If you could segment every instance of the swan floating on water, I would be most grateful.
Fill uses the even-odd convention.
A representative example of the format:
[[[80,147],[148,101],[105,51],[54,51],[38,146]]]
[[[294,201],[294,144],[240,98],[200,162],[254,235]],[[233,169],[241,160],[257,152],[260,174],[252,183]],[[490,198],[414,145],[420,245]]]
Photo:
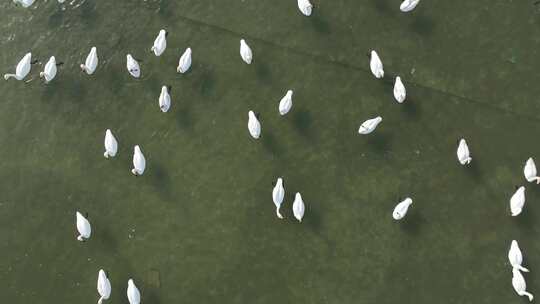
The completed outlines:
[[[127,54],[126,59],[127,57],[127,61],[126,65],[127,69],[131,76],[138,78],[140,77],[140,67],[138,62],[129,54]]]
[[[527,296],[529,299],[531,302],[534,298],[534,296],[530,293],[526,291],[526,283],[524,278],[519,269],[513,267],[512,272],[513,275],[512,280],[512,285],[514,289],[519,296]]]
[[[159,98],[159,106],[162,112],[166,112],[170,109],[171,103],[171,98],[170,94],[171,88],[172,87],[162,86],[161,92]]]
[[[96,47],[92,47],[85,61],[85,63],[80,65],[81,69],[89,75],[93,74],[97,68],[98,62],[97,50]]]
[[[104,143],[105,148],[104,157],[106,158],[113,157],[116,155],[118,148],[118,143],[116,139],[109,128],[106,131]]]
[[[365,121],[364,121],[359,128],[358,133],[364,135],[372,133],[376,128],[381,121],[382,121],[382,117],[379,116]]]
[[[23,80],[29,73],[31,69],[31,65],[33,64],[31,60],[32,56],[30,52],[29,52],[20,60],[16,67],[16,73],[14,74],[9,74],[9,73],[4,75],[4,79],[7,80],[12,77],[18,80]]]
[[[407,198],[396,205],[393,211],[393,213],[392,215],[395,220],[400,220],[406,216],[408,209],[413,202],[411,198],[407,197]]]
[[[292,107],[292,100],[293,92],[292,90],[288,90],[286,94],[281,100],[279,104],[279,112],[282,116],[288,113]]]
[[[88,220],[81,213],[77,211],[76,214],[76,226],[79,233],[79,235],[76,239],[80,241],[85,241],[85,240],[90,238],[91,232],[91,226]]]
[[[470,156],[470,152],[467,144],[465,140],[466,139],[460,139],[457,151],[457,155],[459,162],[463,165],[470,164],[471,160],[472,162],[472,157]]]
[[[521,265],[523,260],[522,253],[520,249],[516,240],[512,240],[510,250],[509,248],[508,257],[510,263],[513,268],[517,268],[521,271],[525,272],[529,272],[529,270]]]
[[[133,167],[132,172],[135,176],[142,175],[144,173],[146,165],[146,161],[144,156],[139,146],[137,144],[134,148],[133,163],[134,169]]]
[[[280,178],[282,177],[278,178],[272,192],[272,198],[274,203],[276,207],[276,214],[278,218],[282,219],[284,218],[280,212],[280,207],[284,199],[285,191],[282,178]]]
[[[521,213],[525,203],[525,187],[521,185],[512,196],[510,200],[510,204],[511,214],[512,216],[516,216],[520,214]]]
[[[420,0],[405,0],[401,3],[400,8],[400,10],[403,12],[409,12],[415,9],[415,8],[418,4]]]
[[[165,50],[167,45],[166,36],[167,38],[168,33],[163,28],[159,33],[155,40],[151,49],[151,50],[155,55],[156,56],[161,56]]]
[[[242,39],[240,41],[240,53],[242,60],[248,64],[251,64],[253,56],[252,50],[251,49],[245,41],[246,40]]]
[[[140,293],[138,289],[135,285],[132,279],[129,279],[128,282],[127,294],[128,300],[130,304],[139,304],[140,302]]]
[[[253,111],[249,111],[248,114],[248,129],[250,134],[254,139],[258,139],[260,137],[261,133],[261,125],[258,119],[259,115],[254,113]]]
[[[16,4],[20,4],[22,7],[26,8],[30,6],[34,3],[34,0],[14,0],[12,1]]]
[[[100,298],[97,303],[102,304],[103,300],[105,300],[109,299],[111,292],[111,284],[107,276],[105,271],[102,269],[100,269],[98,275],[97,286],[97,290],[100,296]]]
[[[306,16],[310,16],[312,14],[312,10],[313,6],[310,2],[309,0],[298,0],[297,3],[298,3],[298,7],[302,14]]]
[[[57,73],[57,66],[62,64],[60,63],[56,64],[56,60],[54,56],[51,56],[49,60],[46,64],[43,72],[40,72],[40,77],[44,77],[45,79],[45,83],[48,83],[54,79]]]
[[[297,192],[295,196],[295,199],[293,203],[293,213],[295,218],[300,222],[301,222],[305,212],[305,205],[302,199],[301,194]]]
[[[537,171],[535,163],[533,159],[534,158],[529,158],[526,162],[524,169],[524,175],[528,182],[535,182],[535,180],[537,184],[540,184],[540,177],[537,176]]]
[[[191,48],[188,47],[182,55],[179,60],[179,63],[177,68],[177,72],[182,74],[187,72],[190,68],[192,63],[192,52]]]
[[[393,91],[395,99],[398,103],[402,103],[405,101],[406,95],[406,91],[405,87],[402,82],[400,77],[398,75],[395,80],[394,88]]]
[[[383,64],[376,51],[372,50],[371,52],[370,61],[370,68],[373,75],[377,78],[382,78],[384,77],[384,73]]]

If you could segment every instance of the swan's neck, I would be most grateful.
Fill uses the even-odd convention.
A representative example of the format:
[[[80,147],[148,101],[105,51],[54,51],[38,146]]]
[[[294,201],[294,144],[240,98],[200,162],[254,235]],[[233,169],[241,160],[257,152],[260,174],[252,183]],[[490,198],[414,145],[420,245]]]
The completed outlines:
[[[4,77],[5,80],[8,80],[10,78],[15,78],[19,79],[18,78],[16,74],[5,74]]]
[[[530,302],[531,301],[534,299],[534,296],[530,293],[526,291],[524,291],[520,294],[523,295],[524,295],[528,297]]]
[[[82,234],[81,236],[80,234],[77,238],[77,240],[82,241],[84,241]]]
[[[520,271],[524,272],[528,272],[530,271],[526,268],[520,265],[518,265],[514,266],[520,270]]]
[[[103,295],[102,298],[101,296],[97,303],[99,304],[103,304],[102,303],[104,299]]]
[[[106,150],[104,153],[104,156],[105,158],[109,158],[109,154]]]
[[[280,212],[280,207],[277,207],[276,210],[276,214],[278,218],[282,219],[284,218],[282,214]]]

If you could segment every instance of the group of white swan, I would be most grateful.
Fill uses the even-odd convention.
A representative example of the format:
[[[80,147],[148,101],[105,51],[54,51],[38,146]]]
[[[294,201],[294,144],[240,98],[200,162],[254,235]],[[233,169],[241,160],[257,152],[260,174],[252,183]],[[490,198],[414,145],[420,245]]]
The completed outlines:
[[[524,207],[526,201],[525,192],[525,186],[516,187],[516,190],[510,199],[510,210],[512,216],[518,216],[522,211]],[[535,163],[532,157],[529,157],[526,162],[523,171],[525,178],[528,182],[535,182],[540,185],[540,177],[537,176],[537,171]]]
[[[516,240],[512,240],[510,248],[508,254],[508,258],[510,263],[512,267],[512,275],[513,273],[512,281],[512,285],[514,289],[519,296],[527,296],[529,299],[529,301],[532,301],[534,297],[532,294],[526,291],[526,282],[521,272],[521,271],[525,272],[529,272],[529,270],[522,266],[523,257],[520,249]]]
[[[133,169],[130,171],[136,176],[143,175],[146,167],[146,161],[145,157],[140,148],[138,144],[134,146],[134,151],[132,160],[133,164]],[[118,149],[118,142],[110,129],[107,129],[105,133],[104,145],[105,147],[104,158],[112,158],[116,156]]]
[[[111,284],[107,274],[103,269],[100,269],[98,273],[97,288],[98,293],[100,296],[97,303],[102,304],[104,299],[105,300],[109,299],[111,292]],[[128,299],[129,304],[139,304],[141,300],[140,292],[132,279],[128,279],[128,285],[126,294]]]
[[[251,110],[248,113],[248,130],[250,135],[255,139],[259,139],[261,136],[261,132],[262,128],[260,120],[260,115]],[[286,115],[291,110],[293,103],[292,97],[293,97],[293,90],[288,90],[284,96],[283,96],[278,105],[278,111],[281,116]]]
[[[280,209],[283,202],[284,201],[285,191],[283,180],[280,176],[274,185],[272,193],[272,197],[274,204],[276,208],[276,214],[278,218],[282,219],[285,217],[280,213]],[[302,221],[305,211],[305,205],[302,198],[301,194],[297,192],[294,199],[292,207],[294,217],[300,222]]]

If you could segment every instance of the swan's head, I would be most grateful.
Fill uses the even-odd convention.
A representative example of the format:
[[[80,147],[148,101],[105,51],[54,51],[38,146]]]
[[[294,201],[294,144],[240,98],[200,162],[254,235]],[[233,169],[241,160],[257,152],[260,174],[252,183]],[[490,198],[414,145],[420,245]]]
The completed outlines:
[[[56,62],[55,56],[51,56],[50,61],[55,62]]]
[[[7,80],[11,77],[7,74],[5,74],[4,77],[5,80]]]
[[[111,130],[109,129],[106,130],[106,135],[109,136],[113,135],[112,134]]]
[[[281,177],[277,179],[276,187],[277,186],[282,186],[283,185],[283,181]]]
[[[44,77],[45,73],[44,72],[40,72],[39,74],[40,78]]]
[[[287,94],[290,98],[291,96],[292,98],[293,92],[292,90],[288,90],[287,93]]]
[[[83,239],[82,235],[79,235],[77,238],[78,241],[84,242],[84,237]]]
[[[86,67],[85,64],[81,64],[80,67],[82,71],[86,71]]]

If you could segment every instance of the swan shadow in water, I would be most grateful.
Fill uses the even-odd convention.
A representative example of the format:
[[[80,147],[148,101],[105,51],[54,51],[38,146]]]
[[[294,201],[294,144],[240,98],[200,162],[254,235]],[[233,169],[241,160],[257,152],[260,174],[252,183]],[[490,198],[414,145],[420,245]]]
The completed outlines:
[[[313,140],[313,133],[311,128],[313,120],[311,114],[308,110],[304,109],[299,109],[297,110],[293,110],[292,117],[292,123],[295,128],[300,134],[308,139]]]
[[[406,216],[397,223],[395,224],[399,224],[401,229],[407,233],[413,235],[417,235],[420,233],[421,227],[425,221],[425,220],[420,213],[416,210],[414,210],[414,204],[412,204],[410,209]]]
[[[393,135],[383,132],[377,132],[377,130],[375,130],[372,134],[364,135],[359,135],[362,136],[366,136],[368,137],[367,141],[368,145],[369,148],[373,150],[379,154],[384,154],[390,151],[391,149],[391,142]]]
[[[179,128],[186,130],[192,130],[193,128],[193,122],[191,113],[189,108],[185,106],[182,106],[182,107],[176,110],[176,121]]]
[[[256,63],[256,74],[259,80],[264,82],[266,83],[270,81],[271,79],[271,74],[270,69],[267,63],[263,61]]]
[[[170,190],[171,186],[171,180],[169,175],[163,166],[162,166],[157,162],[153,162],[151,168],[149,168],[151,171],[150,177],[151,181],[154,186],[156,190],[163,199],[168,201],[172,201],[172,195]]]
[[[527,200],[523,209],[522,213],[517,216],[513,217],[513,220],[518,223],[517,224],[520,228],[525,229],[532,232],[534,229],[535,224],[536,220],[533,213],[534,212],[531,208],[532,202],[528,201]],[[505,212],[509,215],[510,213],[509,204],[507,201],[507,206]],[[507,197],[511,197],[511,193],[510,195]]]
[[[108,229],[103,229],[98,232],[98,237],[99,241],[103,246],[103,248],[102,248],[105,252],[109,252],[111,254],[115,254],[118,252],[118,248],[117,244],[118,244],[117,240],[113,238],[114,237],[110,234]],[[101,228],[106,228],[102,226]]]
[[[432,18],[422,15],[417,15],[419,16],[415,16],[415,17],[410,25],[410,28],[415,32],[421,35],[428,35],[432,34],[434,27],[436,26]]]
[[[409,94],[403,104],[399,105],[399,106],[403,107],[403,112],[410,118],[415,118],[413,119],[421,118],[420,114],[421,110],[415,100],[415,96],[411,96]]]
[[[264,132],[261,136],[259,140],[261,141],[264,148],[274,156],[279,157],[282,152],[282,147],[281,147],[273,134],[268,132]]]
[[[66,12],[62,10],[61,6],[58,6],[58,9],[52,14],[50,16],[48,20],[48,26],[51,28],[59,28],[64,22],[64,12]]]
[[[200,94],[203,96],[208,97],[215,94],[216,80],[215,72],[213,68],[209,67],[206,67],[202,69],[202,75],[200,81]],[[191,69],[186,73],[187,74],[191,73]]]
[[[462,169],[465,169],[467,175],[478,181],[482,179],[482,174],[480,168],[480,167],[478,164],[478,160],[477,160],[473,158],[473,162],[472,160],[471,163],[463,167],[467,167]],[[459,166],[463,166],[462,165],[458,163]]]
[[[372,0],[373,5],[374,5],[377,10],[383,13],[392,13],[394,12],[394,8],[396,5],[396,4],[392,4],[394,5],[390,6],[387,0]],[[391,1],[394,3],[398,3],[395,1]],[[397,4],[398,6],[399,4],[399,3]]]
[[[328,35],[331,31],[330,27],[328,22],[322,18],[318,12],[318,10],[314,10],[314,14],[307,18],[311,20],[310,21],[314,29],[319,33]]]
[[[97,12],[96,5],[95,1],[85,1],[80,7],[80,12],[79,17],[85,25],[90,27],[101,23],[101,18],[99,14]]]

